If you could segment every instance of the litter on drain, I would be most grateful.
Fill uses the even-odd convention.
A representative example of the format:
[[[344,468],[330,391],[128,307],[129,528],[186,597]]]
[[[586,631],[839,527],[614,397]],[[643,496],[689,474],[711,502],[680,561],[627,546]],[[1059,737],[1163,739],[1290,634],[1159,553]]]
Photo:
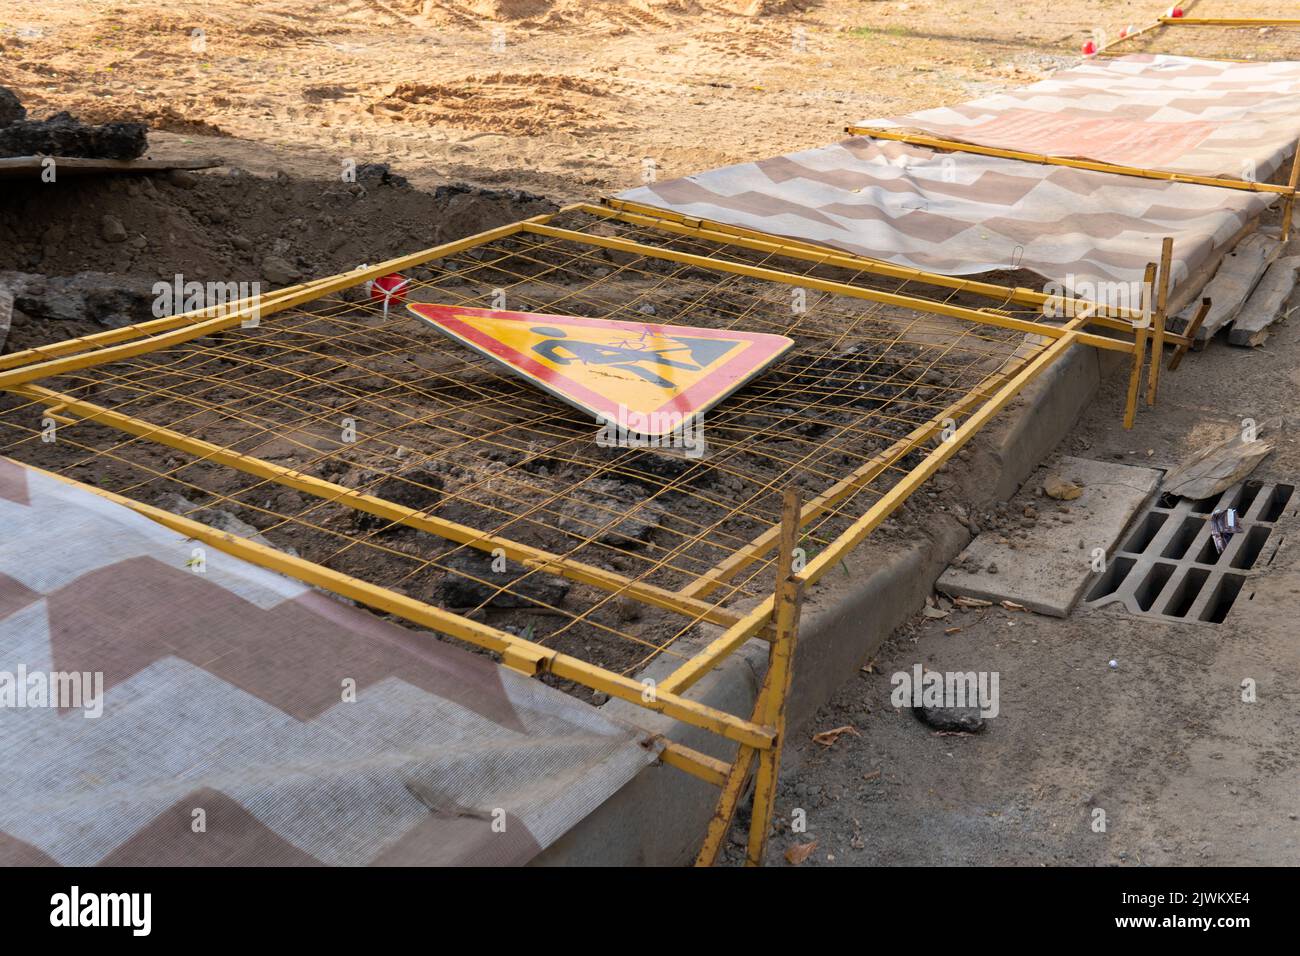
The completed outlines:
[[[1086,603],[1097,607],[1120,602],[1132,614],[1179,622],[1223,623],[1250,576],[1270,563],[1280,543],[1275,524],[1286,512],[1295,490],[1293,485],[1252,480],[1233,486],[1214,498],[1193,500],[1164,495],[1140,517],[1089,589]],[[1229,511],[1235,518],[1232,534],[1224,534]]]

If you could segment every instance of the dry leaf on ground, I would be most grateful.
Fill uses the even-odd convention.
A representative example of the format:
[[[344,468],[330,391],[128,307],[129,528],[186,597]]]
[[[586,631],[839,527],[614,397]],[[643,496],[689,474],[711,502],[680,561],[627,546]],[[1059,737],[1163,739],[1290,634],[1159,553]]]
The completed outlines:
[[[798,865],[805,861],[813,852],[817,846],[817,840],[813,839],[810,843],[798,844],[792,846],[787,849],[784,855],[787,862],[793,865]]]
[[[860,737],[861,735],[853,725],[845,725],[836,728],[818,733],[812,736],[812,740],[820,745],[828,747],[834,744],[842,735],[847,734]]]

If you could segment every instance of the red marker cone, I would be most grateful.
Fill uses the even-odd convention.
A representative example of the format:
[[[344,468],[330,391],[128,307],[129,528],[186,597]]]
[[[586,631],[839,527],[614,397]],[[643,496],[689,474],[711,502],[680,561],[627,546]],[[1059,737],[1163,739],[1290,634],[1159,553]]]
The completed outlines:
[[[1171,18],[1182,18],[1184,15],[1184,10],[1180,7],[1171,7],[1167,13],[1167,16]]]
[[[1084,42],[1082,49],[1083,56],[1092,56],[1096,54],[1097,50],[1095,42],[1091,40]]]
[[[410,280],[395,272],[371,281],[369,289],[371,300],[382,300],[385,314],[392,302],[400,302],[406,300],[406,291]]]
[[[1118,35],[1121,39],[1126,37],[1128,33],[1128,27],[1121,29]]]

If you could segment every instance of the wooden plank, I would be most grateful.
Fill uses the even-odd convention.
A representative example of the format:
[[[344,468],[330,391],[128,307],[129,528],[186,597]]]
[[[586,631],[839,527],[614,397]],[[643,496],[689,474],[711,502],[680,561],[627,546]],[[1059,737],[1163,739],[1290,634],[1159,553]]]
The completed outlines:
[[[1212,305],[1197,334],[1197,341],[1202,343],[1207,341],[1221,328],[1232,322],[1268,267],[1278,256],[1282,246],[1277,237],[1262,231],[1247,236],[1223,261],[1218,271],[1203,290],[1204,295],[1212,300]],[[1178,315],[1180,331],[1194,318],[1194,309],[1189,306]]]
[[[1228,338],[1229,344],[1247,347],[1259,346],[1268,336],[1268,327],[1278,318],[1296,286],[1297,274],[1300,269],[1300,255],[1276,260],[1269,268],[1235,319]]]
[[[1273,441],[1264,438],[1265,433],[1271,436],[1280,427],[1280,421],[1274,420],[1260,426],[1253,435],[1248,436],[1239,431],[1220,442],[1198,450],[1165,475],[1163,492],[1195,500],[1202,500],[1214,497],[1248,476],[1273,449]]]
[[[1162,253],[1160,262],[1157,300],[1153,318],[1152,357],[1148,372],[1148,383],[1147,402],[1148,406],[1154,405],[1157,397],[1160,367],[1163,360],[1169,291],[1171,287],[1171,277],[1173,237],[1165,237],[1162,243]],[[1149,297],[1151,288],[1149,274],[1146,289]]]
[[[162,172],[174,169],[191,170],[211,168],[223,165],[224,160],[218,158],[161,160],[153,159],[118,160],[54,156],[57,175],[86,175],[90,174]],[[39,177],[44,168],[45,156],[0,157],[0,178]]]
[[[1183,329],[1183,323],[1178,321],[1177,316],[1190,306],[1194,312],[1204,295],[1204,290],[1217,271],[1221,262],[1241,242],[1260,227],[1260,216],[1248,220],[1226,243],[1220,246],[1186,278],[1174,286],[1167,314],[1172,317],[1166,332],[1171,328]]]

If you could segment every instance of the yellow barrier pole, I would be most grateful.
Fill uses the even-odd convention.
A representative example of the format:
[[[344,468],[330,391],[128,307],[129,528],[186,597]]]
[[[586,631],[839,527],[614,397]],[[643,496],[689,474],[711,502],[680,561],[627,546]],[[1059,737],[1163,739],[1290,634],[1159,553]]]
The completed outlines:
[[[776,736],[773,746],[760,752],[747,848],[746,866],[762,866],[771,828],[785,732],[786,705],[791,684],[793,663],[803,589],[803,584],[793,571],[793,556],[798,540],[801,507],[797,488],[791,486],[784,493],[780,546],[774,595],[776,635],[770,646],[767,686],[756,715],[756,722],[773,730]]]
[[[662,762],[688,773],[706,782],[719,787],[724,786],[731,766],[723,761],[675,742],[666,741],[661,756]]]
[[[73,353],[86,351],[154,333],[171,330],[201,319],[210,318],[259,304],[264,308],[275,305],[281,298],[289,296],[315,284],[304,283],[279,289],[264,295],[249,297],[218,305],[61,341],[0,356],[0,371],[39,361],[46,360]]]
[[[1132,40],[1162,26],[1161,22],[1158,18],[1157,20],[1140,29],[1115,38],[1097,50],[1097,55],[1124,55],[1109,53],[1112,48]]]
[[[931,136],[901,132],[890,129],[850,126],[845,131],[852,134],[897,141],[930,148],[992,156],[1046,165],[1061,166],[1147,179],[1211,186],[1254,192],[1269,192],[1283,195],[1294,194],[1295,188],[1287,186],[1173,172],[994,147],[985,146]]]
[[[726,272],[880,303],[1058,339],[1067,334],[1059,327],[1017,319],[995,312],[962,307],[900,294],[884,292],[727,260],[676,251],[611,237],[589,235],[547,225],[524,223],[524,231],[698,267],[707,270]],[[1071,332],[1071,337],[1080,343],[1108,350],[1129,352],[1132,345],[1123,341],[1089,333]],[[0,388],[5,383],[0,375]]]
[[[950,289],[996,300],[1032,306],[1044,311],[1071,308],[1075,300],[1063,295],[1051,295],[1023,287],[1010,287],[961,277],[947,276],[802,241],[779,237],[710,220],[696,219],[642,204],[609,198],[602,201],[607,205],[580,204],[580,211],[607,219],[614,218],[631,224],[763,252],[768,252],[819,264]],[[1090,321],[1118,330],[1132,331],[1134,321],[1140,318],[1138,310],[1108,308],[1105,315],[1095,315]]]
[[[777,607],[777,635],[769,651],[769,665],[756,700],[751,721],[769,727],[775,734],[773,746],[760,753],[753,748],[741,746],[722,784],[722,791],[694,865],[702,867],[712,866],[729,831],[756,757],[760,760],[748,840],[746,865],[761,865],[771,825],[775,787],[779,771],[781,742],[784,731],[785,705],[789,690],[802,589],[802,584],[793,574],[793,555],[798,542],[801,509],[797,490],[792,487],[785,490],[780,528],[780,553],[773,595],[768,600]]]
[[[1125,428],[1134,428],[1134,420],[1138,414],[1138,394],[1141,389],[1141,368],[1147,357],[1147,326],[1140,325],[1134,341],[1134,366],[1128,378],[1128,393],[1125,399]],[[1156,263],[1147,263],[1147,273],[1143,285],[1147,290],[1144,294],[1147,299],[1146,306],[1149,314],[1152,306],[1151,299],[1151,291],[1156,279]]]
[[[1166,312],[1171,284],[1171,275],[1173,240],[1171,236],[1163,239],[1158,281],[1157,297],[1153,318],[1152,358],[1148,371],[1146,402],[1148,406],[1153,406],[1156,400],[1165,339]]]
[[[1226,26],[1231,27],[1288,26],[1300,26],[1300,19],[1296,18],[1193,18],[1183,17],[1177,18],[1164,16],[1158,19],[1164,25]]]
[[[1281,243],[1286,243],[1290,237],[1295,203],[1295,193],[1300,184],[1300,144],[1298,144],[1294,157],[1288,183],[1292,191],[1287,197],[1284,203],[1281,225]]]
[[[382,263],[377,266],[320,280],[304,286],[296,292],[278,298],[268,306],[247,305],[216,318],[187,325],[134,341],[113,345],[83,354],[69,355],[0,372],[0,389],[137,356],[185,342],[239,325],[255,311],[266,314],[282,310],[383,275],[457,253],[466,249],[520,232],[532,220],[527,220],[489,230],[470,237]]]
[[[798,577],[806,584],[815,583],[868,535],[994,416],[1079,340],[1078,326],[1087,320],[1087,315],[1074,318],[1064,326],[1065,335],[1046,346],[921,462],[901,479],[829,546],[808,563]],[[657,686],[679,694],[697,682],[715,666],[717,662],[767,626],[775,610],[775,597],[769,596],[699,653],[681,665]]]
[[[748,747],[741,747],[726,777],[718,803],[707,827],[705,838],[695,862],[696,867],[709,867],[714,864],[730,826],[750,773],[756,751]]]
[[[705,729],[750,748],[767,749],[774,745],[775,734],[768,728],[660,689],[650,698],[640,682],[500,630],[253,541],[223,532],[205,524],[60,475],[35,468],[31,470],[83,489],[127,507],[176,532],[248,562],[338,594],[374,608],[400,616],[406,620],[499,653],[515,650],[546,662],[546,671],[696,727]]]

